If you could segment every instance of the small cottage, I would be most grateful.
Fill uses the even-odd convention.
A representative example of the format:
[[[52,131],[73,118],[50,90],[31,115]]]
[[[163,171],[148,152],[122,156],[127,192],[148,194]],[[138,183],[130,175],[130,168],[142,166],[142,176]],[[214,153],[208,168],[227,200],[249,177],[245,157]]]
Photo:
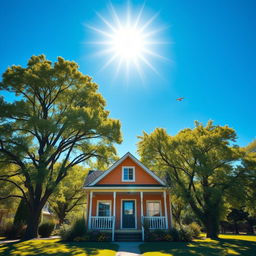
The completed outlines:
[[[87,203],[88,207],[86,219],[89,230],[105,230],[111,232],[113,242],[119,236],[124,234],[139,238],[140,240],[144,240],[144,229],[146,224],[148,229],[167,229],[171,227],[172,223],[170,199],[168,189],[164,181],[159,178],[155,173],[150,170],[129,152],[116,162],[106,171],[90,171],[85,181],[84,188],[87,194]]]

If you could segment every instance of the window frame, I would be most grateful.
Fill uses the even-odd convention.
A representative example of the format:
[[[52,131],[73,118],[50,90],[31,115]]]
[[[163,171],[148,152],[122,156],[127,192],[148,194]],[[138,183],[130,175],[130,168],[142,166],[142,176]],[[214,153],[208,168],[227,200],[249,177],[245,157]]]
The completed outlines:
[[[97,200],[97,217],[109,217],[113,216],[111,215],[112,213],[112,201],[110,200]],[[110,207],[109,216],[99,216],[99,204],[101,203],[109,203]]]
[[[122,169],[122,182],[135,182],[135,167],[133,166],[123,166]],[[131,180],[125,180],[124,177],[124,171],[126,168],[134,170],[133,171],[133,179]],[[128,174],[128,179],[129,177],[129,172]]]
[[[162,213],[162,204],[161,200],[146,200],[146,216],[151,217],[159,217],[163,216]],[[159,203],[160,207],[160,216],[150,216],[149,214],[148,203]]]

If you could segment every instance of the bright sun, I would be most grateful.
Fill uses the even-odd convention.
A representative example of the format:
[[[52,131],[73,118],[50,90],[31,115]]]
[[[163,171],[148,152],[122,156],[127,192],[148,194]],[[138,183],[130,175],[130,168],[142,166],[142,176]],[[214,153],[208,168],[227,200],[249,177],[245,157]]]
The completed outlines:
[[[157,34],[164,28],[154,28],[152,24],[158,15],[156,14],[145,20],[143,20],[143,13],[144,5],[135,16],[130,14],[136,12],[128,5],[125,14],[118,14],[112,5],[110,5],[111,17],[109,20],[97,13],[98,16],[103,23],[102,28],[91,26],[87,26],[98,34],[96,35],[101,37],[92,43],[94,45],[99,46],[97,53],[98,55],[107,57],[105,62],[101,68],[104,69],[111,65],[115,67],[114,69],[116,74],[123,68],[125,68],[127,74],[130,69],[136,69],[139,75],[143,78],[143,73],[142,69],[145,67],[149,68],[156,73],[159,73],[152,63],[154,58],[166,59],[157,52],[157,46],[167,43],[158,39],[160,38]]]
[[[138,58],[143,52],[145,49],[146,43],[143,37],[143,35],[138,29],[130,27],[123,27],[113,33],[113,38],[112,42],[113,50],[119,57],[127,60],[134,59]]]

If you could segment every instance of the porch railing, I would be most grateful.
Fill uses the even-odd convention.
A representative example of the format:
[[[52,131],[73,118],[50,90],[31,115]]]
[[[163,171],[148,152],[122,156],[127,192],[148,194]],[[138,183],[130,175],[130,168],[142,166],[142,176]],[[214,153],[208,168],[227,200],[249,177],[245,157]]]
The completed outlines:
[[[113,229],[115,221],[115,217],[113,216],[108,217],[102,216],[91,216],[90,227],[90,229],[99,230],[104,230]]]
[[[147,216],[143,216],[142,218],[142,222],[145,229],[146,227],[150,229],[165,229],[167,228],[166,221],[166,217],[164,216],[153,216],[151,217]]]

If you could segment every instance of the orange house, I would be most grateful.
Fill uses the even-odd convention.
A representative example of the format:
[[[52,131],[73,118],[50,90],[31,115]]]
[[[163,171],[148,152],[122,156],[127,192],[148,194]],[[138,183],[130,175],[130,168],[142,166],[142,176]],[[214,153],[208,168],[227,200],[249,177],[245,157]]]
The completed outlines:
[[[155,173],[151,171],[129,152],[116,162],[106,171],[90,171],[85,181],[84,188],[87,192],[88,208],[86,217],[88,229],[93,230],[109,230],[112,234],[112,241],[116,240],[119,235],[126,233],[138,238],[144,240],[144,228],[146,224],[149,229],[167,229],[171,227],[172,223],[170,199],[168,189],[164,181],[159,178]]]

